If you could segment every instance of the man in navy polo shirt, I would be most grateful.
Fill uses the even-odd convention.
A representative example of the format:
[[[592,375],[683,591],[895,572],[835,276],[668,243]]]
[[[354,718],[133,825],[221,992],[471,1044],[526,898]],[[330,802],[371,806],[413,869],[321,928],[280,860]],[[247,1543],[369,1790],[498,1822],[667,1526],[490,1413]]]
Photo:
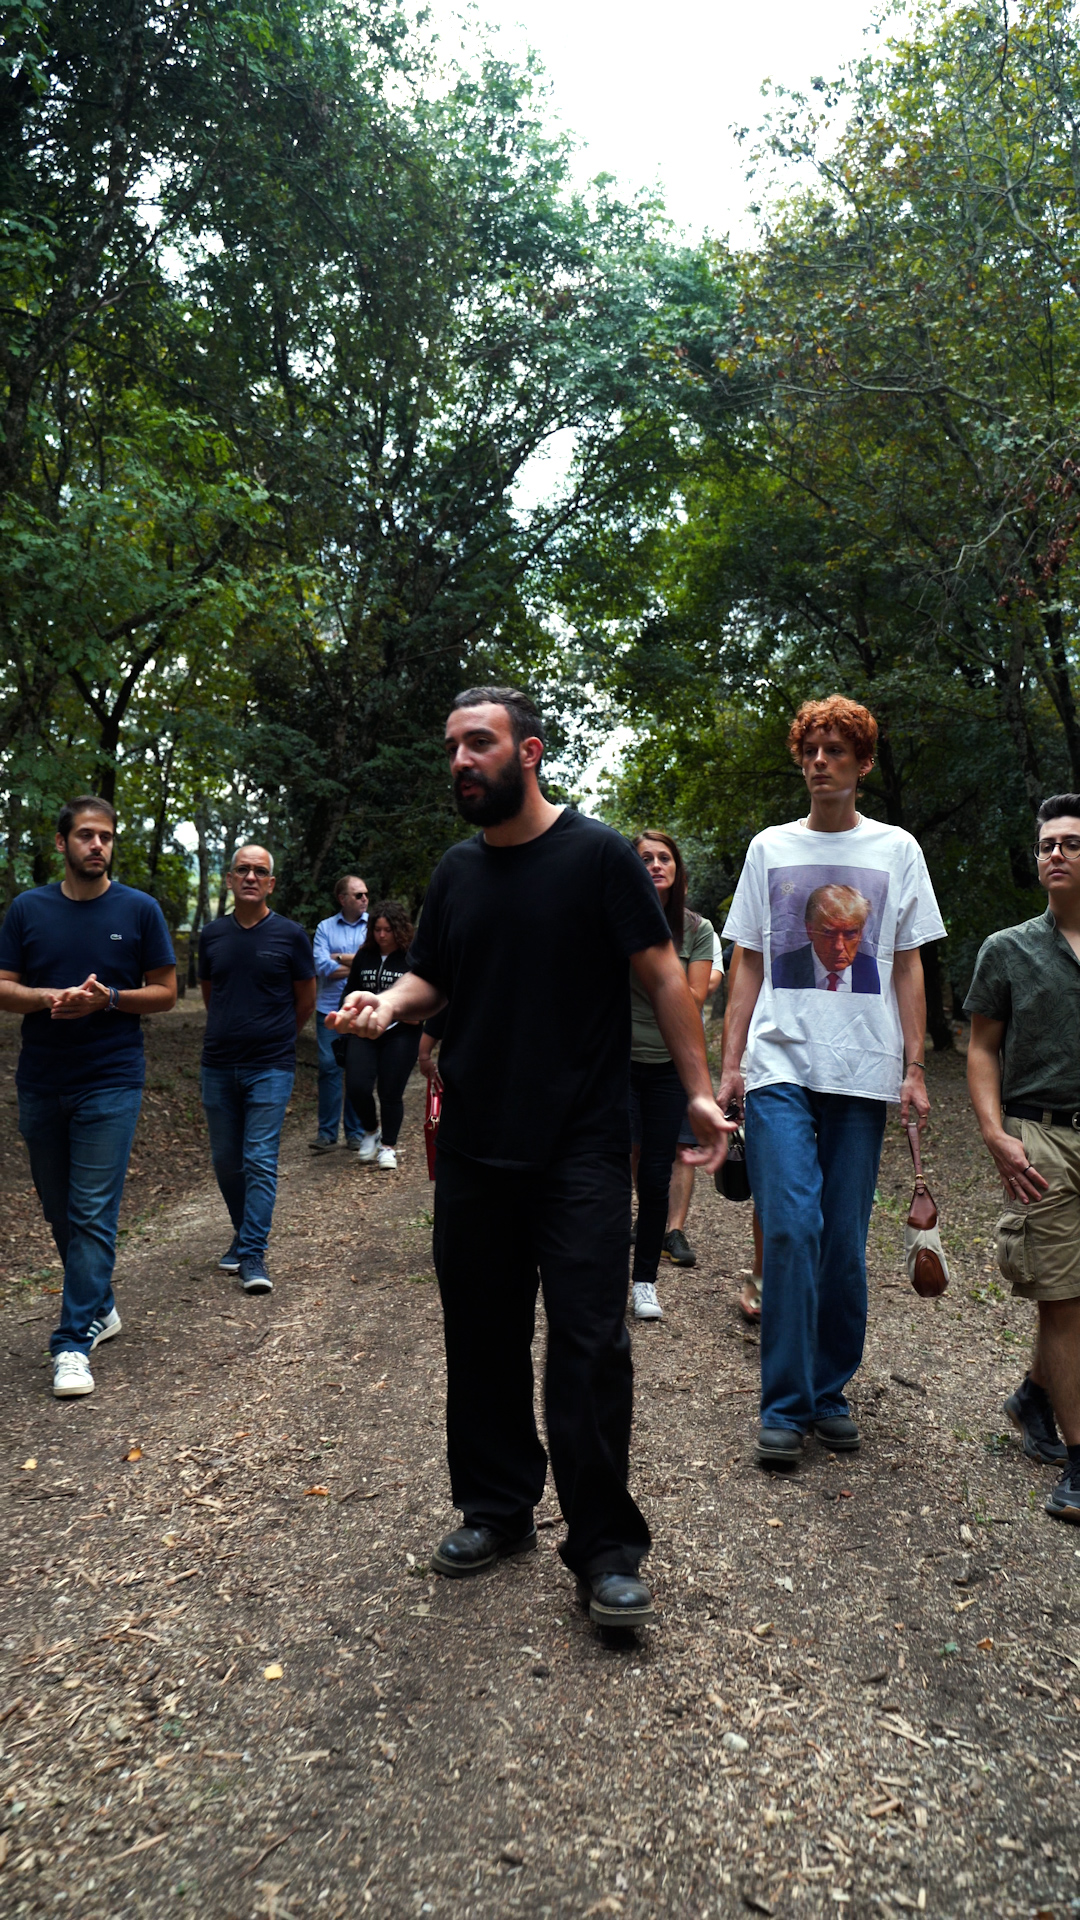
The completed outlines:
[[[296,1038],[316,1006],[316,980],[311,944],[301,926],[271,911],[267,901],[275,886],[272,855],[262,846],[246,844],[236,848],[226,879],[234,900],[234,913],[205,924],[200,934],[199,977],[208,1014],[202,1060],[202,1092],[215,1174],[233,1226],[233,1241],[218,1265],[225,1272],[238,1272],[245,1293],[260,1294],[273,1291],[265,1261],[276,1195],[277,1163],[283,1122],[295,1079]]]
[[[110,803],[88,794],[68,802],[59,814],[55,847],[64,856],[64,879],[16,896],[0,928],[0,1007],[24,1014],[17,1078],[20,1130],[27,1144],[34,1183],[64,1266],[61,1320],[49,1343],[54,1361],[53,1394],[65,1398],[90,1394],[95,1387],[87,1358],[96,1346],[122,1330],[112,1291],[118,1214],[145,1076],[141,1015],[167,1011],[176,1003],[176,969],[169,933],[159,906],[150,896],[110,880],[117,817]]]

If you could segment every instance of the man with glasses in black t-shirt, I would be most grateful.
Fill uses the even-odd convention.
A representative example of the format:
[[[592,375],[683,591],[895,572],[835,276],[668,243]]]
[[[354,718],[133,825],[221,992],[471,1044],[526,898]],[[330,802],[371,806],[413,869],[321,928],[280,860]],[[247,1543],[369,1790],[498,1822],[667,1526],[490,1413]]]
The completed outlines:
[[[1030,1370],[1004,1407],[1009,1420],[1021,1431],[1026,1455],[1064,1469],[1044,1505],[1050,1516],[1080,1524],[1080,794],[1065,794],[1046,799],[1038,811],[1036,857],[1049,904],[1044,915],[991,935],[980,950],[964,1009],[972,1018],[967,1062],[969,1090],[982,1135],[1003,1182],[1006,1206],[997,1224],[998,1259],[1014,1294],[1036,1302],[1039,1323]]]
[[[443,1306],[447,1362],[447,1439],[453,1498],[465,1522],[440,1543],[431,1563],[442,1575],[464,1576],[536,1545],[534,1510],[544,1488],[547,1460],[534,1423],[531,1347],[539,1284],[549,1325],[544,1397],[554,1480],[568,1531],[561,1551],[598,1626],[633,1627],[653,1617],[652,1599],[637,1570],[651,1542],[648,1528],[627,1487],[633,1372],[625,1316],[630,1225],[629,1088],[630,1019],[627,960],[647,992],[689,1097],[688,1115],[700,1145],[684,1155],[710,1172],[722,1162],[729,1126],[713,1099],[701,1022],[646,870],[632,848],[608,827],[546,800],[538,783],[544,728],[529,697],[511,688],[477,688],[459,695],[447,722],[446,747],[457,809],[483,831],[450,849],[433,875],[409,958],[410,971],[384,995],[351,994],[332,1021],[338,1030],[378,1037],[394,1019],[424,1020],[448,1005],[439,1065],[444,1091],[436,1177],[434,1252]],[[477,1259],[476,1221],[483,1220],[491,1255]]]

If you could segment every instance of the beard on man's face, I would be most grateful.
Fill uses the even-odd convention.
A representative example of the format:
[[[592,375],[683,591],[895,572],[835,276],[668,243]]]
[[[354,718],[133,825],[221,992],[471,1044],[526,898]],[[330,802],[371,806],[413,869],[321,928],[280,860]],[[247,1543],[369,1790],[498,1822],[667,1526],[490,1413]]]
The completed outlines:
[[[68,839],[66,843],[66,860],[76,874],[92,877],[98,877],[102,874],[110,874],[114,850],[97,849],[91,852],[85,851]]]
[[[453,786],[454,798],[458,811],[467,822],[480,827],[496,826],[516,816],[524,806],[525,792],[524,775],[516,747],[498,774],[493,779],[475,769],[460,772],[454,776]],[[463,784],[479,788],[481,792],[468,796],[462,795],[461,788]]]

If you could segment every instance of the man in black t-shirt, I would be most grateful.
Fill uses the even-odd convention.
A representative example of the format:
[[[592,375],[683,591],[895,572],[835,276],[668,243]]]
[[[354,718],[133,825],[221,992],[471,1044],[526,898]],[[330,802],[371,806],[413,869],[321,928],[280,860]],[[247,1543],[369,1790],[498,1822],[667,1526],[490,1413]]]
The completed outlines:
[[[453,1497],[465,1524],[440,1542],[432,1566],[445,1575],[463,1575],[535,1545],[534,1509],[543,1491],[547,1460],[534,1423],[531,1350],[538,1282],[543,1288],[549,1335],[545,1382],[547,1431],[556,1486],[568,1530],[561,1552],[597,1625],[635,1625],[652,1617],[651,1595],[637,1574],[651,1536],[627,1486],[633,1373],[625,1317],[630,1220],[628,960],[646,990],[689,1096],[688,1114],[701,1146],[685,1157],[711,1171],[720,1164],[729,1127],[713,1100],[701,1023],[648,874],[626,841],[602,824],[547,802],[537,782],[544,733],[528,696],[506,688],[480,688],[459,695],[447,722],[446,743],[457,808],[484,831],[449,850],[432,877],[406,976],[383,995],[350,994],[333,1020],[339,1030],[379,1036],[394,1019],[421,1020],[448,1004],[439,1064],[445,1092],[436,1171],[434,1253],[443,1305],[448,1374],[447,1435]],[[477,1224],[482,1220],[491,1254],[477,1257]]]
[[[267,901],[275,886],[272,854],[256,844],[237,847],[226,880],[234,899],[234,913],[204,924],[199,941],[199,978],[208,1014],[202,1057],[202,1092],[215,1174],[233,1225],[233,1240],[219,1264],[225,1272],[238,1272],[245,1293],[261,1294],[273,1291],[265,1260],[276,1195],[277,1162],[284,1117],[293,1088],[297,1036],[314,1010],[317,991],[312,947],[302,927],[272,912]]]

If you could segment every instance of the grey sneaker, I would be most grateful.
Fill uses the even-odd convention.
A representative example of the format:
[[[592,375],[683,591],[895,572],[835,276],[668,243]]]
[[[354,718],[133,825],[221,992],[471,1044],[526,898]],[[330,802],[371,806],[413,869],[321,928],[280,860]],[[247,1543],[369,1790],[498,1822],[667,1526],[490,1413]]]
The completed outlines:
[[[336,1150],[336,1140],[325,1136],[318,1136],[308,1143],[310,1151],[320,1155],[331,1153]]]
[[[106,1315],[97,1317],[90,1325],[91,1352],[100,1344],[117,1336],[122,1331],[122,1321],[114,1305]]]
[[[356,1151],[358,1160],[363,1163],[370,1163],[376,1160],[381,1140],[381,1135],[379,1130],[361,1135]]]
[[[1022,1435],[1023,1451],[1028,1458],[1049,1464],[1064,1464],[1067,1459],[1067,1450],[1060,1438],[1051,1404],[1045,1390],[1026,1375],[1020,1386],[1005,1402],[1003,1409],[1009,1421]]]
[[[1074,1523],[1080,1523],[1080,1466],[1069,1465],[1044,1502],[1046,1514]]]
[[[261,1259],[251,1259],[240,1262],[239,1271],[242,1288],[247,1295],[268,1294],[273,1291],[273,1284]]]

